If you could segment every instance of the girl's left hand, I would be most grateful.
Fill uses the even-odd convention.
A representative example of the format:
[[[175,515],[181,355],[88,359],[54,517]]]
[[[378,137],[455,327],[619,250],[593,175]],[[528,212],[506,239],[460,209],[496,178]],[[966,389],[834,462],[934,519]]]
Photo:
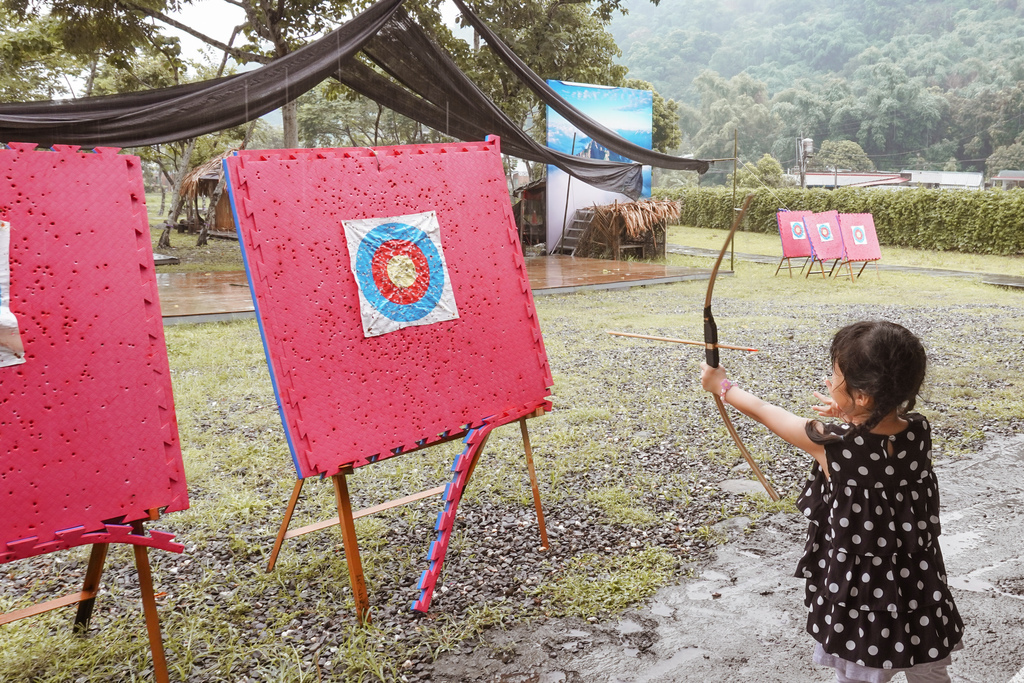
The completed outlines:
[[[728,377],[725,368],[721,364],[717,367],[713,368],[705,362],[701,362],[701,378],[702,388],[707,391],[717,395],[721,390],[721,384]]]
[[[829,395],[825,395],[815,390],[813,394],[823,405],[812,406],[812,410],[816,412],[818,416],[824,418],[831,417],[845,420],[847,418],[838,407],[837,402]],[[825,384],[831,394],[832,386],[831,380],[826,379]]]

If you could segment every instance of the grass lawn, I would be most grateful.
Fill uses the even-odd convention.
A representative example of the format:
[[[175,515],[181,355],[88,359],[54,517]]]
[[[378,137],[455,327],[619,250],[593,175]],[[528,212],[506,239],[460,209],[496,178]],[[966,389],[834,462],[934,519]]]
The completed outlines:
[[[289,541],[273,574],[263,570],[295,478],[255,321],[169,327],[165,331],[192,507],[156,523],[187,546],[184,555],[151,552],[172,681],[392,681],[403,675],[405,662],[425,662],[466,642],[483,628],[562,614],[607,620],[666,583],[687,576],[719,539],[712,525],[736,515],[797,514],[792,504],[810,461],[748,419],[733,417],[748,446],[785,499],[780,503],[720,492],[718,482],[735,477],[740,458],[708,396],[699,389],[699,349],[610,337],[607,329],[700,339],[705,281],[540,298],[536,302],[554,378],[552,414],[531,421],[531,437],[553,548],[535,553],[536,533],[518,429],[513,425],[496,430],[458,511],[461,519],[431,613],[427,618],[408,613],[438,507],[430,500],[362,519],[357,524],[375,622],[365,630],[355,625],[340,536],[335,529]],[[723,362],[739,383],[769,400],[806,415],[827,368],[827,345],[836,328],[859,319],[884,317],[905,324],[921,336],[930,354],[929,380],[917,408],[933,422],[936,458],[954,458],[977,449],[987,435],[1024,430],[1023,293],[964,280],[883,271],[854,281],[771,277],[775,267],[739,261],[734,275],[717,281],[714,303],[722,341],[758,347],[759,354],[723,353]],[[113,547],[89,638],[72,636],[68,609],[2,627],[0,681],[150,680],[148,650],[129,549]],[[351,484],[356,506],[370,505],[444,482],[457,443],[360,469]],[[0,612],[79,589],[86,548],[7,564],[0,575]],[[1021,274],[1020,258],[973,257],[882,249],[887,261]],[[335,514],[331,482],[309,481],[293,527]],[[210,270],[230,264],[236,242],[215,243],[186,264]],[[672,228],[671,243],[720,248],[721,231]],[[777,253],[778,239],[745,233],[737,237],[738,252]],[[669,255],[669,264],[709,266],[709,259]],[[176,242],[194,244],[194,237],[174,234]]]

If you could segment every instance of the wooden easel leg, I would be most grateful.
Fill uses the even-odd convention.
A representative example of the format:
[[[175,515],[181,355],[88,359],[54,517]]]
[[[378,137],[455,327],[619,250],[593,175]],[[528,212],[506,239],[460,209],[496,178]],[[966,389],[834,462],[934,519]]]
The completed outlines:
[[[169,675],[161,635],[159,619],[153,587],[151,571],[146,547],[141,545],[134,545],[133,549],[139,578],[140,589],[146,624],[153,660],[155,680],[159,683],[169,683]]]
[[[304,483],[304,479],[298,479],[294,487],[280,528],[271,553],[267,568],[268,573],[272,571],[275,565],[297,503],[300,494]]]
[[[521,418],[520,424],[524,447],[526,462],[530,478],[534,502],[537,515],[538,525],[541,538],[541,550],[547,550],[549,546],[539,488],[536,476],[526,418]]]
[[[362,568],[350,499],[348,491],[346,478],[351,469],[347,469],[331,477],[334,485],[346,559],[356,606],[357,617],[362,625],[370,622],[369,602]]]
[[[83,586],[83,593],[90,593],[95,594],[98,590],[100,581],[103,571],[109,544],[103,543],[93,544]],[[95,602],[95,597],[79,601],[74,624],[74,631],[82,633],[86,633]]]

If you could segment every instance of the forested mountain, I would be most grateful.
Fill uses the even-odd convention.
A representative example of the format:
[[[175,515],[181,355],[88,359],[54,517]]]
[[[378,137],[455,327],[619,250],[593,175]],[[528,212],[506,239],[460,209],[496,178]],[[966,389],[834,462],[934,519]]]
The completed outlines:
[[[733,129],[739,130],[741,155],[752,160],[769,151],[785,165],[793,164],[797,135],[813,137],[817,148],[824,139],[857,141],[879,169],[922,168],[996,171],[1002,168],[1024,168],[1024,0],[837,0],[828,4],[803,0],[663,0],[656,6],[648,0],[629,0],[627,16],[615,16],[610,27],[632,77],[648,80],[664,95],[686,104],[680,123],[689,140],[687,151],[706,157],[731,156]]]

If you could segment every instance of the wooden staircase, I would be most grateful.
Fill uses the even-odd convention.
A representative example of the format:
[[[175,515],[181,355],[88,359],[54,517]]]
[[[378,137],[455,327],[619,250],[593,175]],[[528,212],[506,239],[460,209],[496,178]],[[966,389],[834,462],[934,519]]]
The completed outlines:
[[[575,255],[576,250],[580,239],[590,225],[595,215],[595,211],[591,208],[583,208],[575,210],[572,219],[565,229],[560,240],[551,253],[558,253],[562,254]]]

